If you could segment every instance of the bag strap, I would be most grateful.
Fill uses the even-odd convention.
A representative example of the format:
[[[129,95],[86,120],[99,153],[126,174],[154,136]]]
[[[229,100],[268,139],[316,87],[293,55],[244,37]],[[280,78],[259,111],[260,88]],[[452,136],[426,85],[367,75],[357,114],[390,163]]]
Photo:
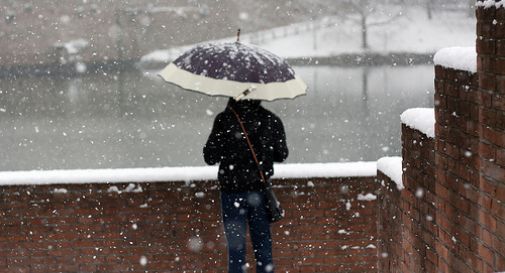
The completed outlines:
[[[267,184],[264,173],[262,171],[255,151],[253,147],[249,137],[246,129],[238,113],[230,106],[228,106],[229,108],[234,114],[245,136],[246,141],[251,152],[253,158],[256,164],[257,165],[261,180],[266,184]]]

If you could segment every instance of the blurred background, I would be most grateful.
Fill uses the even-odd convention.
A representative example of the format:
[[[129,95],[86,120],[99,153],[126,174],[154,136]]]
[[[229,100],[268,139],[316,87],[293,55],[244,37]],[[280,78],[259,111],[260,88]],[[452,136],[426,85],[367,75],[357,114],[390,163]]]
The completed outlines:
[[[457,45],[472,46],[476,40],[473,0],[277,0],[156,0],[152,1],[86,0],[0,0],[0,171],[14,170],[183,166],[204,165],[201,153],[215,115],[224,109],[226,99],[207,97],[182,91],[161,81],[155,74],[178,55],[197,43],[233,41],[236,29],[242,28],[242,42],[259,45],[287,59],[309,86],[308,96],[292,101],[280,101],[262,104],[284,120],[291,153],[288,162],[296,163],[363,161],[372,161],[381,157],[400,154],[400,128],[399,115],[410,107],[433,107],[433,75],[432,56],[440,48]]]

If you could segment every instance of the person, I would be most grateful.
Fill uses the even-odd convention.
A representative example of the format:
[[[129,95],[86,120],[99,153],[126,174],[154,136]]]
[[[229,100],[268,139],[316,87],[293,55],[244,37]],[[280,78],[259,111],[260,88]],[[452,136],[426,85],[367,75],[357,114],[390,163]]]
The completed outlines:
[[[246,272],[246,232],[248,224],[256,261],[256,273],[273,272],[272,245],[270,226],[270,221],[265,202],[265,194],[266,184],[261,178],[259,167],[267,180],[274,174],[273,162],[282,162],[288,157],[288,151],[284,127],[279,117],[261,106],[259,100],[243,100],[237,101],[230,99],[226,109],[216,116],[211,132],[203,150],[205,162],[210,165],[219,164],[218,180],[220,185],[221,199],[221,207],[228,252],[228,273]],[[242,129],[234,111],[240,116],[258,160],[259,166],[254,159],[248,145]]]

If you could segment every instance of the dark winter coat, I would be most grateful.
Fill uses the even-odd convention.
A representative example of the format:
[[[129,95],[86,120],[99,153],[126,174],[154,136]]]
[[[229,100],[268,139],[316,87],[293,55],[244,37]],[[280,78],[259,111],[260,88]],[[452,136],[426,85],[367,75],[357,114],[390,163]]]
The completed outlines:
[[[230,99],[228,106],[225,110],[216,116],[211,133],[203,150],[205,162],[210,165],[220,163],[218,177],[223,192],[240,192],[261,190],[266,187],[261,180],[257,165],[253,158],[241,128],[234,114],[228,107],[230,106],[240,115],[257,156],[261,168],[267,179],[273,175],[273,162],[282,162],[288,157],[288,150],[284,128],[280,118],[261,106],[259,101],[243,101],[237,102]]]

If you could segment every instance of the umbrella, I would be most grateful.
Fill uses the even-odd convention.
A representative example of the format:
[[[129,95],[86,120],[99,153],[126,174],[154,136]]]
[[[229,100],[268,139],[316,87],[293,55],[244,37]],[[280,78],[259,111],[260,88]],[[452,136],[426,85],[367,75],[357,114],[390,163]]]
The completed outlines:
[[[162,70],[159,74],[166,81],[191,91],[195,91],[214,96],[225,96],[235,98],[235,100],[248,99],[264,100],[271,101],[277,99],[291,99],[306,94],[307,85],[296,76],[294,71],[285,60],[268,51],[252,45],[245,45],[238,40],[233,43],[206,43],[198,45],[184,53]]]

